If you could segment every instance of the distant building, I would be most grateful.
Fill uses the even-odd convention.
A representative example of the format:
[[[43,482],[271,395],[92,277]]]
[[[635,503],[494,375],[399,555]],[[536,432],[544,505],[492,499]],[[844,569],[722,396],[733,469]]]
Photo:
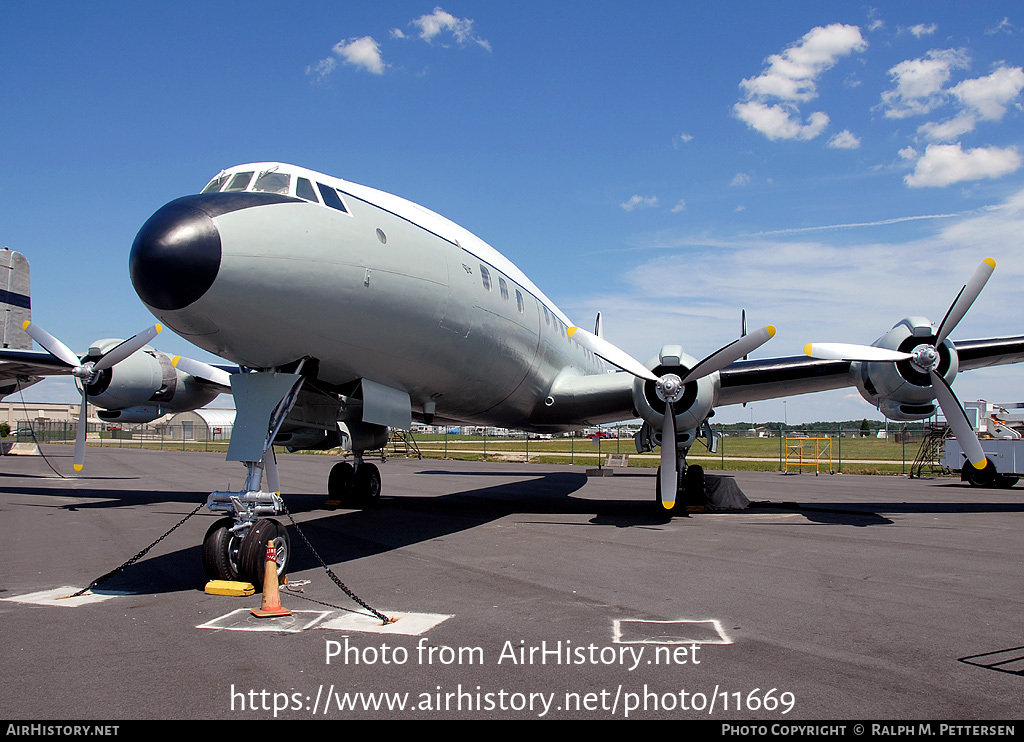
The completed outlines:
[[[192,441],[221,440],[230,439],[235,419],[236,409],[212,409],[203,408],[175,414],[159,419],[150,426],[161,431],[163,439]]]

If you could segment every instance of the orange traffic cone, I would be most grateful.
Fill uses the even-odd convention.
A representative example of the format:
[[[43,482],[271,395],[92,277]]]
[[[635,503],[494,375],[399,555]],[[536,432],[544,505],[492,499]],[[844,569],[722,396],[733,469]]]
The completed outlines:
[[[262,599],[260,609],[250,609],[253,615],[259,617],[276,617],[292,615],[292,611],[282,608],[280,600],[280,593],[277,576],[277,559],[276,548],[273,541],[268,541],[265,562],[265,570]]]

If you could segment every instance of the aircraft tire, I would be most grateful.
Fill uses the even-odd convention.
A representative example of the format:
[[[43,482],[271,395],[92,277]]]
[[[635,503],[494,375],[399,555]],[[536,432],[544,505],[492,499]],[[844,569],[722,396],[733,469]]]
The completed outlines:
[[[239,553],[241,540],[231,533],[230,529],[234,522],[231,517],[223,517],[212,524],[205,535],[202,547],[202,561],[205,573],[210,580],[238,581],[239,577]]]
[[[378,467],[371,463],[364,463],[356,470],[353,482],[353,496],[359,506],[366,507],[376,505],[380,501],[382,482]]]
[[[335,507],[339,504],[346,506],[351,505],[354,476],[354,469],[351,463],[343,460],[332,467],[328,480],[328,508]]]
[[[252,582],[258,589],[262,588],[264,576],[267,544],[273,540],[277,553],[277,566],[279,584],[286,575],[290,556],[290,540],[286,528],[275,519],[259,519],[249,530],[242,542],[239,556],[240,574],[242,578]]]
[[[686,505],[706,505],[706,489],[703,466],[697,465],[691,465],[686,468],[684,475],[684,492]]]
[[[979,470],[965,461],[961,474],[961,480],[967,482],[973,487],[982,487],[989,488],[998,486],[998,482],[1000,478],[995,466],[989,458],[985,467]]]

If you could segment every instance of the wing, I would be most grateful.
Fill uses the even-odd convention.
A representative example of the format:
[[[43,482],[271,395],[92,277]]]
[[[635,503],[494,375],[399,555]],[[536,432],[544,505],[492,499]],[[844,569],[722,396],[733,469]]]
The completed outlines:
[[[69,366],[46,351],[26,350],[3,348],[0,352],[0,399],[19,390],[41,381],[45,376],[68,375],[72,372]]]
[[[720,380],[721,387],[717,405],[727,405],[843,388],[856,385],[851,374],[852,362],[847,360],[824,360],[801,356],[761,360],[739,361],[722,370]],[[953,343],[959,360],[959,371],[1001,365],[1024,362],[1024,336],[1006,337],[960,341]]]

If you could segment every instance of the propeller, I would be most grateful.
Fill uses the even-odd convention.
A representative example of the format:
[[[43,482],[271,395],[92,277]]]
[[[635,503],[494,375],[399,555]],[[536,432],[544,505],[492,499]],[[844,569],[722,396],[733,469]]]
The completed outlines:
[[[81,381],[82,398],[76,433],[74,464],[75,471],[81,471],[84,466],[85,444],[87,421],[87,388],[99,373],[126,359],[147,344],[161,332],[162,326],[157,324],[122,342],[102,355],[98,359],[84,362],[62,342],[37,325],[28,320],[23,323],[23,328],[30,337],[46,350],[71,368],[71,374]]]
[[[808,343],[803,350],[809,356],[822,359],[873,362],[892,362],[909,361],[915,369],[928,375],[935,397],[953,433],[971,464],[979,470],[987,466],[987,458],[974,430],[954,392],[943,376],[937,372],[940,361],[939,348],[966,313],[980,294],[996,266],[995,259],[986,258],[978,267],[957,295],[937,329],[933,343],[922,343],[909,353],[872,346],[837,343]]]
[[[583,347],[612,364],[642,379],[655,382],[657,396],[667,404],[662,424],[660,486],[663,506],[667,509],[674,508],[677,485],[676,435],[674,404],[682,398],[687,384],[714,373],[743,357],[762,345],[775,335],[775,328],[769,325],[755,332],[745,335],[711,354],[700,361],[682,378],[673,373],[666,373],[659,377],[618,347],[600,337],[578,327],[569,328],[569,336]]]
[[[230,388],[231,384],[230,380],[231,374],[221,369],[197,360],[186,357],[176,356],[172,360],[172,365],[176,368],[194,377],[220,385],[224,387]]]

